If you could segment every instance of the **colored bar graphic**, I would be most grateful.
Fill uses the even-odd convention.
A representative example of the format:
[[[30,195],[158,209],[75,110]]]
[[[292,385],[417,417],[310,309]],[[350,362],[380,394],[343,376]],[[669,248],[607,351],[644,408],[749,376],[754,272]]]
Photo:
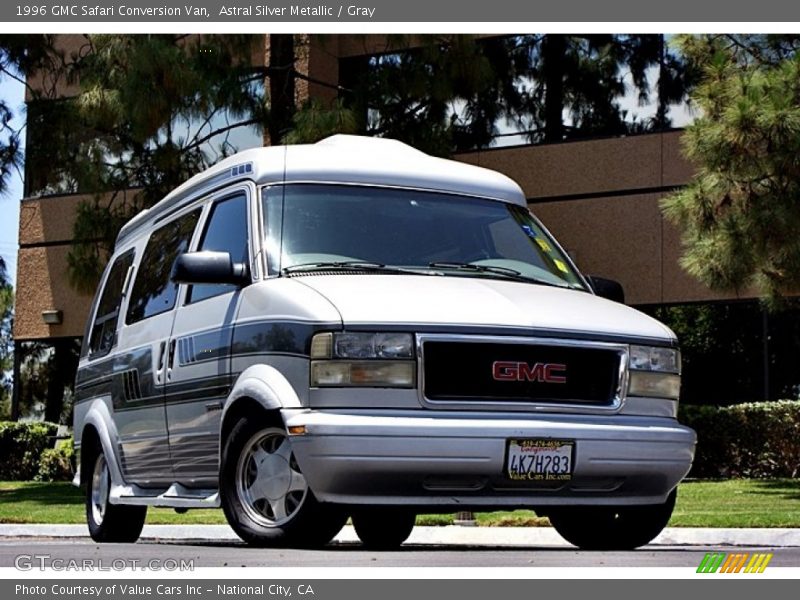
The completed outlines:
[[[726,556],[725,553],[707,553],[701,563],[697,570],[698,573],[715,573],[719,568]]]
[[[742,572],[747,573],[763,573],[773,556],[771,553],[756,553],[751,555],[750,553],[732,553],[730,554],[720,552],[716,553],[706,553],[695,572],[700,573],[738,573]]]
[[[749,573],[763,573],[771,559],[774,554],[754,554],[753,557],[744,572]]]

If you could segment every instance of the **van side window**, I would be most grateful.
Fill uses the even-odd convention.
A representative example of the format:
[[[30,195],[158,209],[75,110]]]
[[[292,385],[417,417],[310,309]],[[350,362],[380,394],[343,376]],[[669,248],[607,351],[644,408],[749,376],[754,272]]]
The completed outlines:
[[[159,228],[151,235],[141,259],[128,308],[126,322],[130,324],[170,310],[174,307],[177,295],[178,285],[171,280],[171,275],[177,255],[187,251],[201,211],[198,209]]]
[[[128,272],[133,262],[134,254],[132,250],[118,257],[115,261],[109,272],[104,289],[100,298],[90,336],[89,350],[91,355],[105,354],[114,346],[123,289]]]
[[[209,251],[228,252],[233,262],[248,262],[247,199],[245,195],[239,195],[221,201],[215,204],[208,219],[198,251]],[[237,286],[222,284],[199,284],[190,286],[187,297],[187,304],[197,302],[235,290]]]

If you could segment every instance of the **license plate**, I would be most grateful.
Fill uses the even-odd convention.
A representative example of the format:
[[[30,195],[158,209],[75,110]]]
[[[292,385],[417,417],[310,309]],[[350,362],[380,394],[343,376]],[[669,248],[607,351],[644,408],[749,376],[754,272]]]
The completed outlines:
[[[571,479],[573,471],[574,440],[534,439],[509,439],[507,443],[507,457],[505,467],[505,474],[509,479],[519,481],[565,481]]]

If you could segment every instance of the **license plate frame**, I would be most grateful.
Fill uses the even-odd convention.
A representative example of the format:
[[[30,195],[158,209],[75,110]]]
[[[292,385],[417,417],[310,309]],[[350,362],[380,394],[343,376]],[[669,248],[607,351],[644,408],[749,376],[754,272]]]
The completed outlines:
[[[575,451],[576,445],[575,440],[546,438],[507,438],[506,443],[506,448],[503,473],[507,479],[517,482],[566,482],[571,480],[574,473]],[[541,463],[536,460],[536,455],[543,457]],[[563,465],[566,458],[567,464]]]

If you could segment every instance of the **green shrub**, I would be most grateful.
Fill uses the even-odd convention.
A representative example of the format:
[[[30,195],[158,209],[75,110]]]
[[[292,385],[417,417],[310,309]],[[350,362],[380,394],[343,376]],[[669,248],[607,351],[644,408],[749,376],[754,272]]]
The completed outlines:
[[[71,481],[74,473],[74,460],[75,456],[74,449],[73,438],[70,438],[61,442],[54,448],[49,448],[42,451],[38,473],[35,480],[44,482],[61,481]]]
[[[771,477],[797,477],[800,473],[800,401],[778,401],[740,404],[722,407],[681,405],[679,416],[681,422],[697,430],[698,442],[693,468],[689,476],[701,478],[736,477],[762,478]]]
[[[58,429],[57,424],[42,422],[18,422],[2,421],[0,425],[0,480],[32,480],[39,470],[40,457],[45,449],[52,446]]]

